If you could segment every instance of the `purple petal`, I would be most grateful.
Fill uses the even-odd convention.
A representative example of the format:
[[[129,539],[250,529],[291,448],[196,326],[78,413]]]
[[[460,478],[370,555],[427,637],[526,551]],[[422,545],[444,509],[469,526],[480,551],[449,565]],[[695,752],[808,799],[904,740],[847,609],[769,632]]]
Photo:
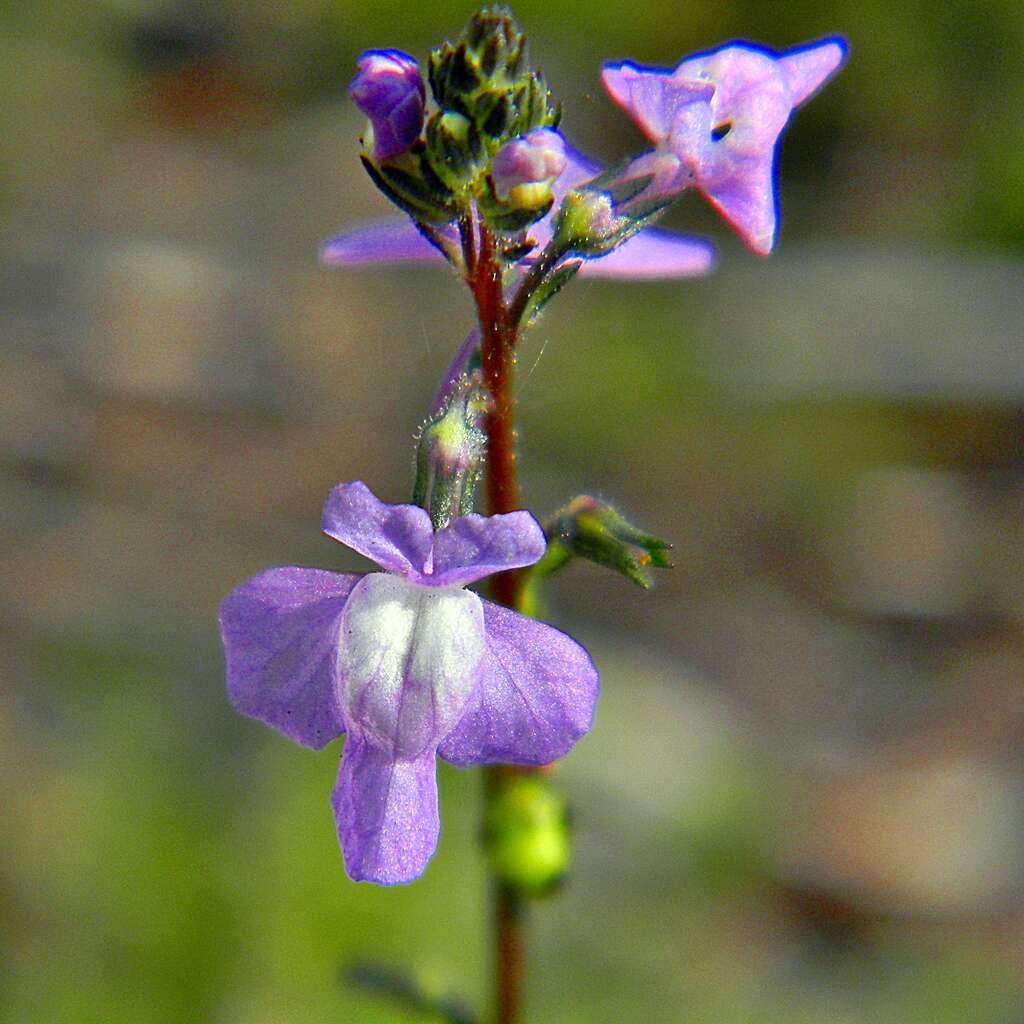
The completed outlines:
[[[774,247],[777,222],[777,202],[772,154],[768,152],[762,160],[749,162],[742,172],[721,176],[718,180],[703,187],[706,197],[736,231],[746,246],[757,255],[768,256]]]
[[[409,219],[372,224],[357,228],[330,239],[321,246],[320,259],[326,266],[342,266],[402,262],[444,262],[444,256],[423,237]]]
[[[689,104],[708,101],[714,92],[714,85],[698,80],[681,82],[674,79],[669,69],[642,68],[626,63],[606,65],[602,72],[602,81],[611,98],[631,116],[638,126],[655,143],[668,135],[674,122],[683,108]]]
[[[487,517],[474,514],[456,518],[434,536],[433,573],[421,581],[434,586],[464,586],[497,572],[533,564],[542,557],[546,549],[546,543],[542,529],[532,515],[524,510]]]
[[[373,147],[375,160],[387,160],[406,152],[417,139],[423,127],[425,90],[416,59],[398,50],[371,50],[363,53],[357,60],[358,71],[350,86],[350,97],[369,119],[373,129]]]
[[[789,89],[793,107],[801,105],[823,86],[828,79],[839,69],[846,59],[847,45],[839,36],[783,53],[778,62]]]
[[[581,271],[591,277],[615,278],[639,280],[655,280],[704,275],[713,270],[716,262],[716,251],[712,244],[703,240],[648,227],[605,257],[586,261]]]
[[[220,625],[226,655],[228,692],[236,709],[275,728],[303,745],[318,749],[343,732],[336,704],[336,664],[341,615],[351,591],[361,576],[290,567],[269,569],[233,591],[220,606]]]
[[[570,637],[551,627],[494,604],[483,601],[486,651],[479,670],[481,674],[477,700],[438,750],[445,759],[458,766],[491,763],[545,764],[562,757],[591,726],[599,688],[598,674],[587,652]]]
[[[458,383],[467,371],[480,347],[481,335],[479,327],[474,327],[458,350],[450,365],[430,407],[431,414],[439,412],[454,392]]]
[[[407,576],[417,576],[424,572],[430,556],[433,533],[429,517],[423,509],[412,505],[390,505],[380,502],[362,482],[354,481],[334,488],[326,500],[323,513],[322,528],[325,533],[392,572]]]
[[[354,881],[370,881],[385,885],[407,884],[421,875],[436,848],[439,831],[435,756],[433,750],[413,761],[396,761],[355,734],[346,739],[336,785],[331,800],[347,872]]]

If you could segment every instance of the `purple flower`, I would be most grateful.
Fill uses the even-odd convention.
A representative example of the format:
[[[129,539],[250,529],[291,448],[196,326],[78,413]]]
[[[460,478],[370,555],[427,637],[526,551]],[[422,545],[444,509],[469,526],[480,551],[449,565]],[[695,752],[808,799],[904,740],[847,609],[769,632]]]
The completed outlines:
[[[545,553],[545,537],[533,517],[525,510],[491,517],[468,514],[434,534],[426,511],[415,505],[384,505],[359,481],[335,487],[324,505],[323,528],[328,535],[378,563],[384,571],[360,576],[296,567],[269,569],[235,590],[221,606],[220,623],[226,654],[228,692],[236,708],[316,750],[345,731],[347,735],[332,803],[347,871],[352,878],[392,885],[419,877],[436,847],[439,830],[435,754],[458,766],[492,763],[544,764],[563,756],[591,726],[599,686],[597,673],[585,649],[560,631],[482,599],[463,587],[498,571],[531,565]]]
[[[673,70],[641,68],[628,63],[606,65],[602,78],[611,98],[628,112],[640,128],[656,143],[653,189],[666,195],[695,184],[722,213],[753,252],[766,255],[773,249],[777,223],[777,200],[775,184],[775,156],[777,143],[794,109],[814,94],[843,63],[847,51],[844,40],[832,38],[778,54],[749,44],[731,44],[711,52],[686,59]]]
[[[358,71],[350,85],[350,95],[361,111],[369,118],[372,128],[372,151],[375,161],[385,161],[406,152],[418,138],[423,128],[425,90],[416,59],[398,50],[371,50],[363,53],[357,60]]]
[[[585,261],[581,273],[594,277],[653,280],[704,275],[714,269],[715,248],[706,241],[648,227],[608,255]],[[402,219],[357,228],[329,240],[321,247],[321,260],[328,266],[346,266],[400,262],[443,262],[443,256],[423,238],[410,220]],[[556,210],[565,193],[597,176],[602,167],[566,145],[566,169],[552,185]],[[529,234],[539,243],[535,252],[541,251],[551,236],[550,216],[529,227]],[[458,237],[454,227],[441,230],[457,245]]]
[[[526,208],[539,206],[540,203],[528,201],[538,189],[543,196],[543,201],[550,197],[550,186],[566,169],[567,163],[565,142],[556,130],[548,128],[538,128],[503,145],[494,156],[491,172],[496,196],[503,202],[513,201]]]

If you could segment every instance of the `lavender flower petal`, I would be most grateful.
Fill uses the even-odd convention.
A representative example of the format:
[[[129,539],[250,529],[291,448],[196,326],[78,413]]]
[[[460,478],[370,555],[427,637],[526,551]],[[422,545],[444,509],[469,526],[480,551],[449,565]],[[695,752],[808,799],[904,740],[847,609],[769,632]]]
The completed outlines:
[[[648,227],[606,256],[586,261],[581,272],[591,277],[642,280],[662,280],[703,275],[713,270],[716,262],[716,249],[710,242]]]
[[[790,99],[794,107],[801,105],[813,96],[844,63],[848,52],[847,43],[840,37],[831,37],[785,52],[779,57],[778,66],[785,78],[790,94]]]
[[[656,142],[670,133],[673,124],[683,107],[690,103],[709,100],[715,90],[711,83],[699,81],[676,82],[670,69],[642,68],[627,62],[606,65],[602,72],[602,81],[613,100],[627,111],[647,137]]]
[[[349,734],[344,748],[336,784],[331,800],[347,872],[351,878],[389,885],[409,883],[421,875],[436,848],[439,831],[435,755],[433,749],[412,761],[396,761],[388,754],[369,744],[359,734]]]
[[[356,481],[336,486],[326,499],[321,527],[325,533],[392,572],[407,576],[417,576],[426,571],[430,557],[432,541],[432,529],[429,517],[423,509],[412,505],[388,505],[379,501],[361,481]]]
[[[398,50],[371,50],[363,53],[357,60],[357,73],[350,85],[350,97],[370,120],[373,133],[373,153],[376,160],[387,160],[406,152],[417,139],[423,127],[425,90],[416,59]]]
[[[233,591],[221,605],[220,624],[226,657],[228,693],[236,709],[273,727],[303,745],[319,749],[344,731],[335,698],[336,656],[342,611],[360,576],[292,567],[267,570]]]
[[[442,742],[438,751],[445,759],[458,766],[493,763],[546,764],[564,755],[591,727],[599,686],[599,676],[587,652],[570,637],[551,627],[484,600],[484,624],[487,649],[480,666],[480,682],[475,700],[452,733]]]
[[[455,391],[459,382],[466,373],[480,346],[481,334],[479,327],[474,327],[456,353],[435,396],[430,408],[430,414],[439,412]]]
[[[534,517],[527,511],[516,511],[487,517],[473,514],[457,518],[434,536],[433,572],[421,581],[436,586],[464,586],[497,572],[533,564],[542,557],[546,549],[544,534]]]
[[[344,266],[404,262],[445,262],[442,254],[421,235],[410,219],[372,224],[357,228],[330,239],[321,246],[320,255],[321,262],[328,266]]]
[[[805,101],[839,68],[845,56],[845,44],[839,39],[829,39],[780,54],[745,43],[731,44],[684,60],[674,70],[638,68],[627,63],[606,66],[602,79],[611,96],[658,145],[657,153],[676,157],[679,172],[657,180],[652,187],[668,196],[694,184],[727,219],[751,251],[766,256],[773,248],[778,217],[774,167],[777,143],[795,108]]]

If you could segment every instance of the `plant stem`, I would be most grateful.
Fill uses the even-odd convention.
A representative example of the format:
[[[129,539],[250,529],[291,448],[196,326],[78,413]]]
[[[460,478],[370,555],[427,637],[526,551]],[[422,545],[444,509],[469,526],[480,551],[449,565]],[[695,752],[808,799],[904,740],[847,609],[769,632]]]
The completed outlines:
[[[464,225],[462,239],[464,252],[473,254],[473,267],[466,274],[476,302],[481,334],[481,366],[493,402],[486,421],[488,444],[486,479],[489,513],[496,514],[517,510],[520,504],[512,390],[518,321],[510,320],[503,289],[503,275],[490,229],[479,219],[479,244],[471,244]],[[494,879],[492,883],[495,1024],[520,1024],[524,973],[525,911],[523,896],[513,888]],[[492,593],[496,601],[508,607],[515,607],[519,596],[520,576],[513,572],[504,572],[492,578]],[[485,804],[500,797],[509,779],[522,770],[500,765],[485,768]]]

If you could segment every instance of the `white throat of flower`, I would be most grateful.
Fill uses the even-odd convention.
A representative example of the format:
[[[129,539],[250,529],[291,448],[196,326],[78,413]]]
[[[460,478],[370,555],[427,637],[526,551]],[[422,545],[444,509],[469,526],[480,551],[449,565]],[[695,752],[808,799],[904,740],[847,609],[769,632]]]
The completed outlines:
[[[484,651],[483,609],[478,595],[457,587],[427,587],[396,576],[377,573],[365,576],[351,592],[342,619],[338,656],[339,706],[349,728],[358,728],[369,743],[392,752],[396,759],[412,759],[431,749],[458,723],[476,684],[476,671]]]

